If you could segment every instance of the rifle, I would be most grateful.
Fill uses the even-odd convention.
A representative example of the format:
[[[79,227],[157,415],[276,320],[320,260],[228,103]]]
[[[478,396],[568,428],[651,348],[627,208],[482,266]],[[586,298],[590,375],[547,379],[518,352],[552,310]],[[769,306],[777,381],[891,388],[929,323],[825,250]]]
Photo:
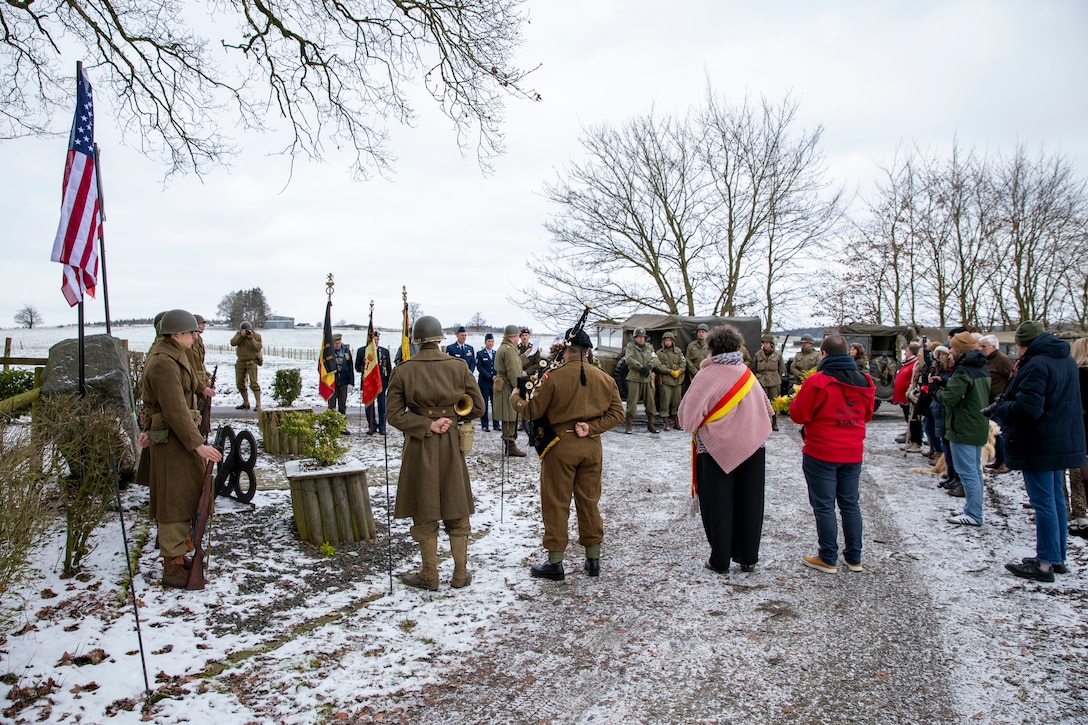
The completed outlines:
[[[205,399],[204,403],[201,410],[201,420],[199,428],[200,433],[204,436],[206,441],[210,433],[211,409],[211,403],[212,399],[210,397]],[[207,387],[213,389],[215,388],[218,366],[216,365]]]
[[[194,550],[186,590],[199,590],[205,587],[205,579],[204,568],[206,553],[203,546],[203,541],[212,515],[215,496],[215,462],[207,461],[201,494],[192,525],[190,529],[190,538],[194,545]]]

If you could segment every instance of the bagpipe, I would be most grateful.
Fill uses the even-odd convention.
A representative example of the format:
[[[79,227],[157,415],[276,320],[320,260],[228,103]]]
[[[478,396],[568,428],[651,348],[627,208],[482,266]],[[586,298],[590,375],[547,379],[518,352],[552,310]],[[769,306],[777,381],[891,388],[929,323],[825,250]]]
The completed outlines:
[[[566,333],[562,344],[549,358],[540,360],[536,371],[531,375],[524,375],[518,378],[517,385],[521,397],[529,403],[529,411],[527,433],[530,443],[538,453],[538,457],[542,459],[550,448],[558,442],[558,436],[551,424],[545,416],[533,418],[531,402],[541,387],[548,380],[548,373],[562,365],[565,359],[565,352],[583,331],[592,305],[587,302],[584,309],[578,320]],[[581,372],[581,385],[586,386],[587,382],[583,368]]]

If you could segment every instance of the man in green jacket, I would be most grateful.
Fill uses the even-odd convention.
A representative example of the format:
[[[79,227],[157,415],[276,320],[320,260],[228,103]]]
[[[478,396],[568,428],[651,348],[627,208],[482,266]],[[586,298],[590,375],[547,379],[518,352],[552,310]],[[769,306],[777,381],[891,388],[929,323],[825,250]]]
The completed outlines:
[[[795,355],[790,365],[790,374],[791,378],[794,383],[799,383],[802,376],[810,373],[816,369],[821,359],[821,354],[814,346],[814,339],[811,335],[806,333],[801,336],[801,351]]]
[[[774,347],[774,337],[769,334],[764,334],[761,339],[761,347],[756,353],[753,360],[752,369],[769,400],[774,401],[781,393],[782,376],[786,370],[781,354]],[[772,431],[778,431],[777,412],[772,417]]]
[[[653,372],[657,359],[652,346],[646,342],[646,331],[641,327],[634,330],[633,339],[625,348],[625,358],[628,370],[626,378],[628,390],[625,433],[631,433],[634,416],[639,402],[643,401],[648,421],[648,430],[655,434],[659,432],[655,424],[656,408],[653,387]]]
[[[982,448],[989,436],[989,421],[981,412],[988,404],[991,380],[985,357],[976,347],[974,336],[966,331],[955,334],[949,343],[954,358],[952,373],[942,388],[936,389],[935,398],[946,408],[945,435],[949,443],[954,466],[962,485],[948,491],[949,495],[966,497],[963,512],[948,519],[950,523],[979,527],[983,522],[983,483],[980,457]],[[930,376],[930,386],[939,385],[939,379]]]
[[[710,328],[704,323],[700,323],[696,330],[696,339],[690,342],[687,347],[685,353],[685,357],[687,364],[687,371],[692,378],[696,375],[702,362],[708,355],[708,349],[705,340]]]

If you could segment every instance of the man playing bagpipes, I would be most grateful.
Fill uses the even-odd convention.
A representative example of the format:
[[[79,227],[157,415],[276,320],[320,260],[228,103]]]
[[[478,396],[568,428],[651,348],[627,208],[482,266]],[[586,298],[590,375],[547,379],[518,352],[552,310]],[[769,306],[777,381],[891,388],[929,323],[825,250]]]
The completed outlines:
[[[548,428],[546,437],[538,435],[535,444],[541,459],[541,505],[544,527],[543,546],[548,552],[548,560],[531,567],[531,576],[555,580],[565,579],[563,561],[568,541],[568,518],[572,496],[576,502],[579,542],[586,549],[585,574],[599,576],[603,525],[598,507],[600,497],[603,455],[600,434],[619,424],[624,418],[623,406],[615,381],[600,369],[585,362],[592,345],[580,324],[567,331],[564,363],[544,373],[528,387],[523,379],[510,397],[510,403],[522,416],[534,422],[534,429]]]

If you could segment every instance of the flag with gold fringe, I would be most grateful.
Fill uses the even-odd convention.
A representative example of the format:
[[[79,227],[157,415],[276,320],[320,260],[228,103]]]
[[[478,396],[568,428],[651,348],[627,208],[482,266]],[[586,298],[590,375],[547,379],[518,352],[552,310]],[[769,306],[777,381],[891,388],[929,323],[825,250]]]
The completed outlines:
[[[402,335],[401,346],[401,362],[410,359],[411,353],[411,329],[409,319],[409,311],[407,297],[406,288],[402,287],[403,309]]]
[[[318,368],[319,374],[319,392],[323,399],[329,400],[335,392],[335,384],[336,374],[331,319],[331,298],[327,303],[325,315],[321,351]]]
[[[362,400],[364,407],[373,403],[383,389],[380,370],[378,366],[378,359],[377,348],[374,337],[373,312],[373,306],[371,306],[368,328],[364,362],[364,367],[362,383]]]

